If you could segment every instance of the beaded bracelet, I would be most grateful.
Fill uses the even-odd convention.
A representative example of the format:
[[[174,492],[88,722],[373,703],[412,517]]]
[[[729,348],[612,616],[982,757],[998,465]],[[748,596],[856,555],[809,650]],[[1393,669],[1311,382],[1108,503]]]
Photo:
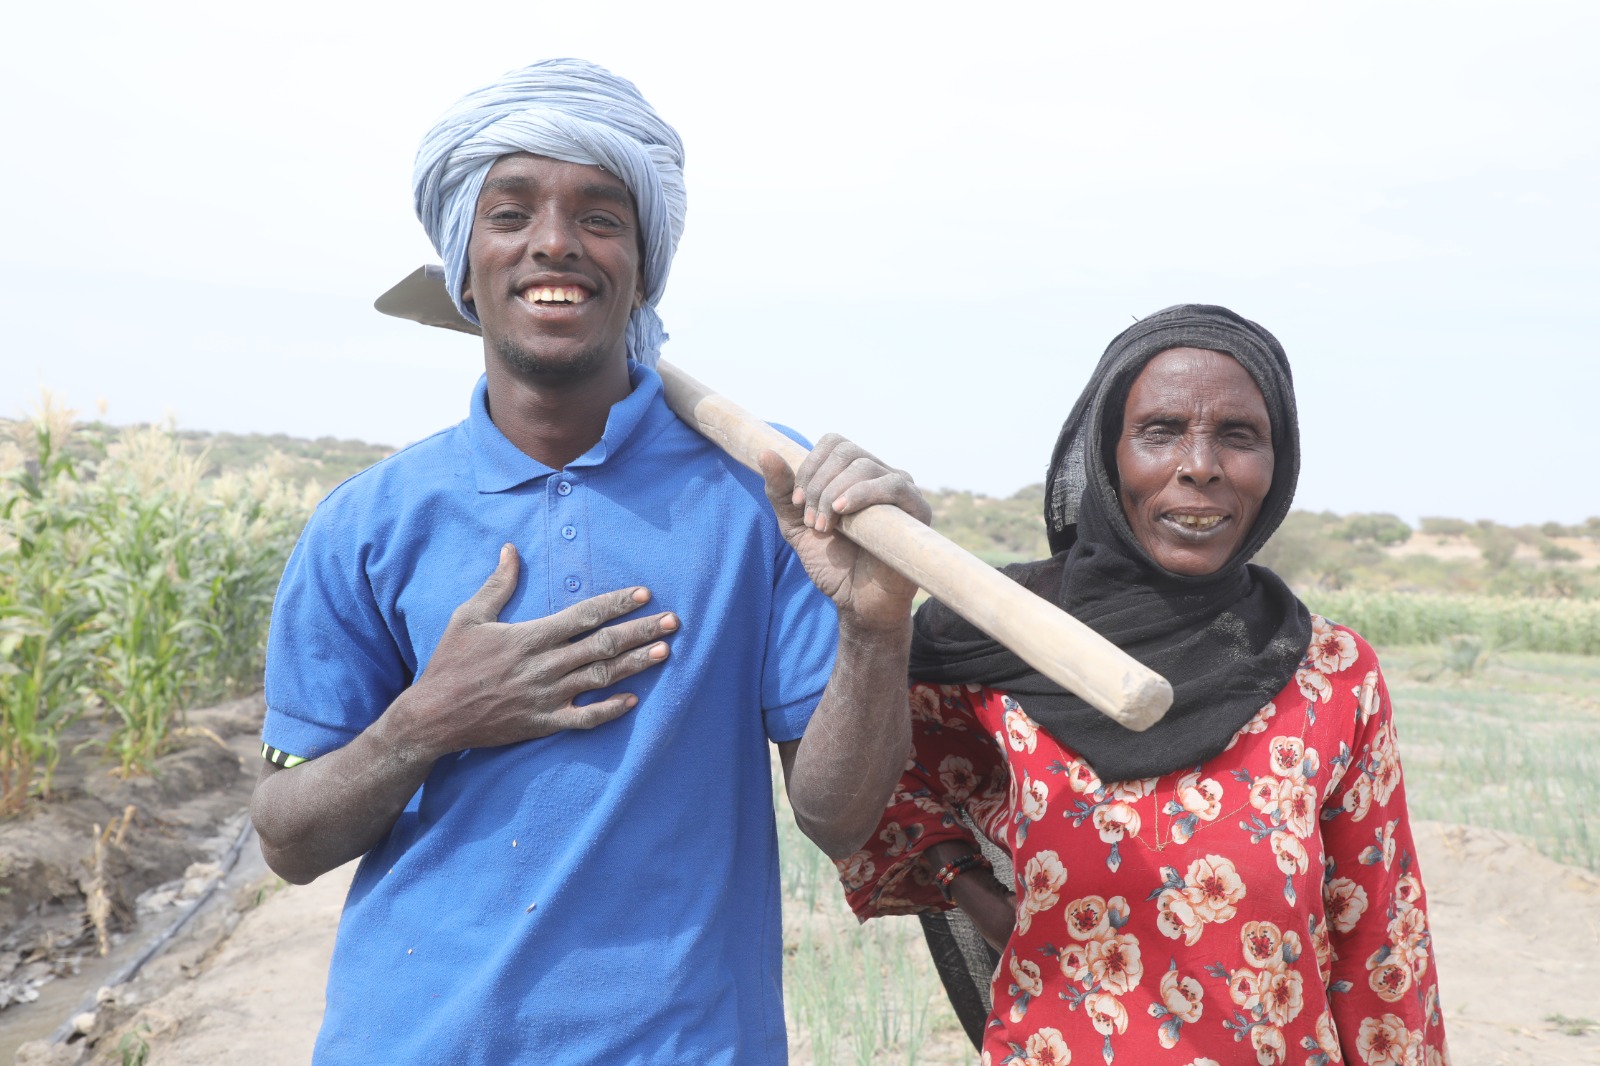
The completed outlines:
[[[949,862],[934,873],[934,880],[943,898],[948,902],[953,902],[952,887],[954,880],[961,874],[973,869],[992,869],[992,865],[981,853],[969,853]]]

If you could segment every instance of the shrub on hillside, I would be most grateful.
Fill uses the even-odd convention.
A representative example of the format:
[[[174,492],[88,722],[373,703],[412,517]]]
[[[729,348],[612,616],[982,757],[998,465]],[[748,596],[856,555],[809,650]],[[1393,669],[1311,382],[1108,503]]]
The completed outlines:
[[[1385,547],[1397,545],[1406,542],[1412,534],[1411,527],[1395,515],[1384,513],[1350,515],[1335,528],[1334,535],[1344,540],[1353,542],[1368,541]]]
[[[1468,534],[1473,528],[1472,524],[1464,520],[1456,518],[1438,517],[1434,516],[1420,518],[1420,532],[1432,536],[1460,536]]]
[[[1336,535],[1343,519],[1330,512],[1297,511],[1291,511],[1254,561],[1273,570],[1292,585],[1342,589],[1359,566],[1372,560],[1370,551],[1362,551],[1353,543]]]
[[[1545,541],[1539,545],[1540,554],[1543,559],[1550,562],[1578,562],[1582,557],[1577,551],[1550,541]]]
[[[1472,538],[1478,546],[1487,567],[1493,572],[1503,570],[1513,559],[1519,540],[1513,531],[1490,520],[1480,520],[1470,532]]]
[[[933,512],[933,525],[942,535],[988,562],[997,565],[1046,557],[1049,551],[1042,518],[1042,486],[1030,487],[1007,499],[998,499],[965,492],[947,490],[924,493]],[[1033,497],[1030,490],[1037,488],[1038,495]]]

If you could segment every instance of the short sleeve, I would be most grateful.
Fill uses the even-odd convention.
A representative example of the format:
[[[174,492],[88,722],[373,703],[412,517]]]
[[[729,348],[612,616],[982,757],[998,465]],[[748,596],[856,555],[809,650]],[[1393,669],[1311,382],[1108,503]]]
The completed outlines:
[[[386,623],[366,575],[367,546],[346,498],[337,492],[320,505],[305,528],[287,564],[274,602],[266,654],[264,742],[271,747],[302,758],[314,758],[343,746],[368,727],[411,682],[412,672]]]
[[[796,554],[776,529],[776,520],[767,507],[776,539],[773,597],[762,673],[762,709],[766,734],[775,744],[800,739],[824,692],[833,667],[837,646],[837,611],[831,600],[813,584]],[[773,423],[772,427],[809,450],[810,442],[791,428]],[[764,502],[764,488],[758,480],[756,488]]]
[[[792,741],[801,738],[831,675],[837,647],[837,613],[832,601],[813,584],[795,553],[779,535],[771,613],[762,671],[762,708],[766,735],[774,742]]]

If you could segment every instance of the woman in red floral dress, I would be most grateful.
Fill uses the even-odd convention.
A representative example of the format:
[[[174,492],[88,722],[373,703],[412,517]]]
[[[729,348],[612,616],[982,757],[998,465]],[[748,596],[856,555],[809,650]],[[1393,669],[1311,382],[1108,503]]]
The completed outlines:
[[[1410,833],[1390,702],[1374,652],[1355,632],[1311,615],[1273,573],[1246,564],[1286,515],[1300,464],[1292,384],[1283,351],[1264,329],[1222,308],[1186,305],[1147,317],[1113,341],[1064,429],[1051,470],[1047,517],[1054,557],[1014,569],[1011,576],[1064,607],[1174,683],[1174,710],[1148,733],[1132,733],[1090,709],[936,603],[919,612],[913,654],[914,754],[874,839],[838,867],[851,905],[861,918],[960,908],[1000,953],[982,1045],[982,1063],[1048,1066],[1099,1059],[1107,1063],[1426,1066],[1447,1062],[1423,886]],[[875,500],[858,466],[847,506],[836,501],[851,479],[807,490],[818,513],[855,511]],[[1003,886],[985,871],[971,824],[1010,854],[1015,883]]]

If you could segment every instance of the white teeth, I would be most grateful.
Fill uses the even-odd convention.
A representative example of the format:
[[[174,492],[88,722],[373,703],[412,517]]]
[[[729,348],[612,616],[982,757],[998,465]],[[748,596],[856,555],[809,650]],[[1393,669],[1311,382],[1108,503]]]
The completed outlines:
[[[530,288],[523,295],[527,301],[537,303],[557,303],[561,302],[579,304],[587,301],[588,295],[586,291],[576,286],[550,287]]]
[[[1216,515],[1208,516],[1182,515],[1173,515],[1173,519],[1179,524],[1187,528],[1199,530],[1205,530],[1213,528],[1221,521],[1223,516]]]

